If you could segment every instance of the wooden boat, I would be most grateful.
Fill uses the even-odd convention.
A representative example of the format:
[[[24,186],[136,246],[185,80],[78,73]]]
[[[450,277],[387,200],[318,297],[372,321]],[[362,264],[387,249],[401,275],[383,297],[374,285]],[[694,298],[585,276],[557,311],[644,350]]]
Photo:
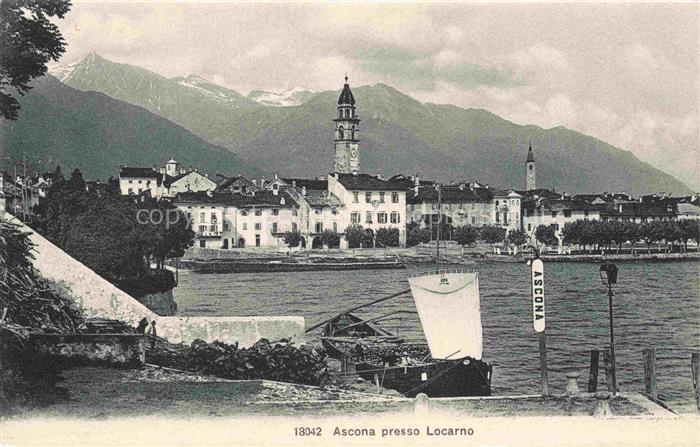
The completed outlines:
[[[406,343],[389,338],[369,336],[365,338],[341,337],[321,337],[322,343],[331,357],[341,360],[343,373],[356,374],[366,380],[375,383],[385,388],[395,390],[408,397],[413,397],[420,393],[424,393],[431,397],[486,396],[491,394],[490,387],[492,366],[484,361],[464,357],[454,360],[436,360],[431,358],[427,343]]]

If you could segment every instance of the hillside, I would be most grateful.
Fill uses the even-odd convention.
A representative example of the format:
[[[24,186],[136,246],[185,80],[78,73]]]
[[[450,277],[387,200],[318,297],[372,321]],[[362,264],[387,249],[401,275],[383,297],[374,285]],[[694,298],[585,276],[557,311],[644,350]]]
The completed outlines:
[[[550,129],[517,125],[484,110],[465,109],[450,105],[424,104],[386,85],[379,84],[372,86],[352,87],[362,122],[360,128],[361,170],[370,173],[418,173],[424,178],[451,180],[475,180],[503,187],[523,188],[525,180],[524,164],[528,143],[532,142],[537,162],[538,185],[568,192],[626,191],[633,194],[662,191],[677,194],[693,192],[679,180],[637,159],[633,154],[596,139],[562,127]],[[332,125],[339,91],[317,93],[295,107],[266,107],[221,86],[227,94],[240,100],[237,107],[224,107],[209,98],[198,107],[192,106],[191,91],[169,90],[168,102],[159,99],[158,108],[151,104],[158,95],[141,88],[145,80],[180,84],[182,79],[168,80],[144,69],[113,63],[92,54],[72,67],[63,67],[61,72],[65,83],[81,90],[98,90],[110,96],[140,105],[186,128],[211,143],[228,148],[248,162],[269,172],[298,176],[314,176],[331,171],[333,158]],[[190,109],[197,113],[183,113]]]
[[[101,93],[80,91],[64,85],[51,75],[32,81],[33,89],[19,100],[21,105],[20,116],[17,121],[0,120],[0,144],[4,155],[9,155],[11,159],[21,160],[24,152],[29,165],[44,170],[52,170],[59,162],[66,173],[78,166],[87,178],[117,176],[119,164],[150,166],[155,163],[159,166],[173,156],[185,166],[196,166],[212,175],[216,173],[225,173],[231,175],[241,172],[259,176],[260,171],[249,166],[231,151],[210,144],[183,128],[142,108],[109,97]]]

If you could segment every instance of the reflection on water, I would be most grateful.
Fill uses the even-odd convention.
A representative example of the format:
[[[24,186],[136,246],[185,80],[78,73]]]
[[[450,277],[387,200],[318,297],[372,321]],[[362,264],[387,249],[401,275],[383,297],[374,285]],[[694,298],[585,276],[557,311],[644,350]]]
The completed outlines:
[[[700,321],[699,262],[637,263],[619,263],[620,273],[614,299],[616,350],[619,382],[622,390],[643,391],[644,385],[642,350],[651,347],[659,348],[658,385],[661,397],[684,411],[692,411],[692,380],[690,364],[690,349],[700,349]],[[307,327],[347,308],[408,288],[406,277],[411,269],[332,272],[311,272],[232,274],[208,274],[180,273],[180,284],[174,293],[181,315],[304,315]],[[551,388],[556,392],[564,392],[565,373],[572,370],[581,372],[579,382],[583,389],[587,381],[590,348],[604,349],[609,342],[607,297],[599,277],[597,263],[545,263],[547,341]],[[532,327],[528,267],[523,264],[486,264],[479,266],[484,337],[484,359],[494,364],[493,389],[496,394],[535,393],[539,392],[539,368],[537,336]],[[399,309],[415,310],[411,296],[409,294],[357,312],[365,317],[378,316]],[[423,339],[417,315],[405,315],[402,320],[388,322],[385,326],[410,339]],[[600,387],[605,380],[601,358]]]

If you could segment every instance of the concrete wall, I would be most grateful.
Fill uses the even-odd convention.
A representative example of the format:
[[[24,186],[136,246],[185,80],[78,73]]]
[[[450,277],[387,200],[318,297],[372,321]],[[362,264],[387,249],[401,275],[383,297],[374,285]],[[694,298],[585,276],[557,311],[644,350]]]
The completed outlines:
[[[42,276],[63,286],[87,317],[98,317],[121,320],[135,327],[141,319],[156,320],[158,335],[163,337],[174,343],[189,343],[197,338],[210,342],[216,340],[228,343],[239,343],[239,347],[249,347],[262,337],[271,340],[287,339],[299,344],[304,344],[304,318],[300,316],[258,317],[168,317],[158,315],[136,300],[107,281],[9,214],[0,212],[0,218],[21,225],[35,245],[35,253],[34,266]]]

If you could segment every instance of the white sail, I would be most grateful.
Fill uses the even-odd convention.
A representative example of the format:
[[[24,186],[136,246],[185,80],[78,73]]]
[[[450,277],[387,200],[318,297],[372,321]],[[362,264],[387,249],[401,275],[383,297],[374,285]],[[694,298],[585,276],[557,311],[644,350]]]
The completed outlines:
[[[483,343],[478,276],[477,272],[437,272],[408,278],[408,280],[423,329],[432,357],[436,359],[459,359],[467,356],[476,359],[482,359]]]

